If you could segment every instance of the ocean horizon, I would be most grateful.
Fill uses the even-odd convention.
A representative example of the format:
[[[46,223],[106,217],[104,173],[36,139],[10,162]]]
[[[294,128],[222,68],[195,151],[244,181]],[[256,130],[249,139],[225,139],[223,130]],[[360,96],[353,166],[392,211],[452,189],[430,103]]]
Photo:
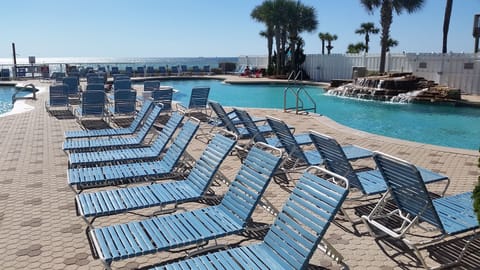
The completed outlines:
[[[195,66],[203,67],[203,66],[208,65],[212,68],[218,67],[218,64],[224,62],[230,62],[237,63],[239,57],[36,57],[35,64],[49,64],[52,71],[59,69],[66,64],[97,68],[101,66],[108,68],[109,67],[116,66],[123,70],[126,66],[130,66],[134,68],[141,66],[153,66],[156,70],[160,66],[174,66],[187,65],[188,67]],[[13,65],[13,58],[0,58],[0,64],[1,68],[11,68]],[[17,65],[29,65],[29,57],[19,57],[17,60]]]

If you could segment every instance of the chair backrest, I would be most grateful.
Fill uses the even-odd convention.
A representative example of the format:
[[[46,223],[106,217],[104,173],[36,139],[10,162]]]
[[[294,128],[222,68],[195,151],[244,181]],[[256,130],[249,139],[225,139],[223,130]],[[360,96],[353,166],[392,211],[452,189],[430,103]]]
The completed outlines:
[[[166,165],[167,170],[171,171],[175,166],[182,156],[199,127],[200,121],[191,116],[188,121],[184,124],[182,128],[172,143],[163,157],[161,161],[163,165]]]
[[[151,108],[153,104],[152,101],[148,100],[145,100],[140,110],[137,114],[133,121],[131,123],[129,127],[129,130],[133,133],[139,126],[145,117],[147,113]]]
[[[155,105],[145,121],[143,125],[137,134],[136,137],[139,141],[143,141],[146,136],[153,126],[155,122],[160,114],[162,107],[157,105]]]
[[[78,95],[79,93],[79,78],[74,76],[70,77],[67,77],[63,78],[63,84],[67,86],[67,94],[70,95]]]
[[[195,66],[192,67],[192,72],[197,73],[201,72],[200,71],[199,67],[195,65]]]
[[[308,161],[303,151],[296,141],[294,136],[286,123],[281,120],[271,117],[267,117],[267,121],[283,146],[285,150],[290,158],[299,159],[305,162]]]
[[[154,67],[152,66],[147,66],[146,72],[148,73],[146,74],[153,74],[154,72]]]
[[[351,186],[358,188],[361,192],[365,194],[364,188],[358,178],[351,164],[348,160],[342,148],[336,140],[328,136],[313,131],[310,133],[310,137],[314,145],[320,154],[324,162],[325,167],[329,170],[335,173],[343,176],[347,178]]]
[[[348,194],[348,182],[342,183],[337,177],[336,180],[342,184],[342,186],[335,184],[316,175],[312,169],[319,169],[316,167],[311,167],[305,171],[294,188],[264,239],[264,243],[270,250],[269,254],[273,255],[275,261],[282,265],[284,269],[307,269],[308,263],[327,230]]]
[[[154,80],[156,81],[145,81],[144,84],[144,91],[148,91],[159,90],[160,88],[160,81]]]
[[[164,66],[159,66],[159,72],[160,74],[164,74],[168,71],[166,71],[166,67]]]
[[[87,85],[90,84],[104,84],[105,82],[105,80],[103,76],[99,76],[96,74],[88,74],[87,77]]]
[[[234,133],[238,135],[240,135],[240,134],[237,128],[233,122],[229,117],[227,113],[221,104],[215,101],[210,100],[208,103],[209,106],[216,115],[221,122],[229,131]]]
[[[69,103],[68,95],[67,90],[68,87],[64,84],[57,84],[55,85],[51,85],[49,88],[49,105],[52,106],[67,106]]]
[[[176,66],[172,66],[171,68],[171,72],[174,73],[179,73],[178,67]]]
[[[210,71],[210,66],[209,65],[205,65],[203,68],[203,71],[207,73],[211,72]]]
[[[106,97],[105,96],[105,91],[91,90],[91,91],[87,91],[83,93],[82,94],[82,100],[81,109],[82,115],[104,115]]]
[[[127,114],[134,113],[136,108],[136,92],[132,90],[116,90],[114,93],[114,113],[117,114]]]
[[[125,69],[125,74],[130,77],[132,76],[133,72],[133,67],[129,66],[128,65]]]
[[[160,103],[163,104],[164,108],[164,110],[168,110],[168,111],[172,109],[173,89],[171,88],[167,88],[169,89],[155,90],[152,93],[152,98],[154,103],[156,104]]]
[[[191,92],[191,94],[188,108],[205,108],[207,107],[208,97],[209,95],[210,87],[194,87]]]
[[[183,120],[184,116],[182,113],[177,112],[173,112],[169,119],[158,135],[151,147],[158,155],[163,151],[168,142],[171,138]]]
[[[181,71],[183,72],[187,72],[188,68],[187,69],[187,65],[181,65]]]
[[[114,81],[114,90],[131,90],[132,88],[131,84],[131,80],[129,79],[119,79]]]
[[[267,141],[265,137],[260,131],[258,127],[253,120],[246,110],[234,109],[234,111],[240,121],[244,126],[250,134],[250,137],[256,142],[260,142],[267,143]]]
[[[115,74],[119,74],[119,68],[116,66],[112,66],[111,69],[110,74],[115,75]]]
[[[86,87],[86,91],[94,90],[103,91],[105,88],[103,83],[88,83]]]
[[[216,134],[202,154],[198,160],[196,161],[194,166],[187,177],[186,180],[190,182],[192,188],[201,194],[205,194],[213,181],[214,177],[218,170],[222,162],[227,156],[229,154],[236,143],[236,141],[226,137],[220,134]]]
[[[378,152],[374,152],[373,158],[385,181],[398,208],[398,209],[415,217],[420,214],[420,219],[433,225],[439,228],[444,232],[444,229],[426,188],[420,173],[416,167],[416,166],[406,161]]]
[[[242,225],[246,224],[249,220],[253,212],[268,184],[280,164],[282,152],[281,150],[264,144],[255,144],[249,152],[234,180],[225,194],[219,206],[225,213]],[[259,146],[269,149],[275,149],[272,151],[262,150]]]

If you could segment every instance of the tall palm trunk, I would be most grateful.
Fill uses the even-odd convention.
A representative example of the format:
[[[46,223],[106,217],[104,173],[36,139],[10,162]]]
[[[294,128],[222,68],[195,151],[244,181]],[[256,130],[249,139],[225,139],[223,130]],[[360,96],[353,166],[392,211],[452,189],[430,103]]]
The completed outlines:
[[[452,8],[453,2],[453,0],[447,0],[446,3],[445,13],[444,17],[443,32],[443,38],[442,53],[447,53],[447,49],[448,35],[450,21]]]
[[[393,19],[393,10],[392,1],[390,0],[384,0],[381,9],[381,24],[382,28],[381,43],[381,52],[380,65],[379,72],[384,74],[385,70],[386,59],[386,55],[388,48],[388,41],[390,37],[389,35],[390,29]]]
[[[276,26],[275,29],[275,41],[277,54],[276,55],[276,71],[275,69],[276,75],[278,75],[280,74],[281,58],[281,34],[280,30],[278,26]]]
[[[270,68],[272,65],[272,60],[273,44],[273,38],[272,36],[268,36],[267,40],[268,54],[267,64],[267,68]]]
[[[369,32],[366,32],[365,37],[365,53],[368,53],[369,49],[369,40],[370,42],[369,36]]]

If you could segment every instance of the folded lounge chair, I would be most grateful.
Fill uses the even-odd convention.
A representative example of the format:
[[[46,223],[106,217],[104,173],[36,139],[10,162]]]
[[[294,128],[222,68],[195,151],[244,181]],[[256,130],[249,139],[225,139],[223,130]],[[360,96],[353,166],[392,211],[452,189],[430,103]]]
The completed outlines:
[[[82,216],[89,226],[93,228],[92,224],[94,218],[101,216],[116,214],[139,209],[157,206],[164,206],[170,204],[178,204],[190,201],[196,201],[208,195],[208,191],[222,162],[230,152],[235,144],[235,140],[230,139],[218,133],[210,142],[204,152],[195,163],[189,174],[184,180],[162,183],[155,183],[148,185],[136,186],[104,191],[89,193],[81,193],[76,196],[77,213]]]
[[[194,87],[191,92],[190,98],[188,104],[177,103],[177,106],[181,107],[178,109],[181,109],[185,111],[187,115],[194,111],[198,111],[207,113],[207,105],[210,89],[210,87]]]
[[[62,111],[67,111],[70,109],[70,105],[68,97],[67,86],[63,84],[58,84],[54,85],[49,86],[49,100],[45,102],[45,107],[47,111],[47,112],[51,113],[54,109],[61,108]]]
[[[89,232],[95,252],[102,261],[105,267],[109,270],[112,262],[123,259],[180,247],[184,247],[215,239],[229,235],[239,233],[245,230],[250,220],[254,210],[280,162],[281,158],[281,151],[262,144],[252,148],[234,180],[219,205],[204,208],[171,215],[156,217],[144,220],[94,229]],[[268,152],[259,148],[267,147]]]
[[[104,90],[89,90],[87,91],[83,92],[81,98],[81,103],[80,107],[75,110],[74,113],[78,121],[82,121],[86,117],[98,117],[102,118],[105,116],[105,112],[106,98]]]
[[[479,236],[478,232],[479,224],[473,205],[472,192],[469,192],[433,199],[430,196],[421,173],[416,166],[400,159],[375,151],[374,159],[388,187],[388,190],[370,214],[362,217],[369,228],[372,236],[376,236],[371,227],[374,227],[389,236],[402,241],[415,252],[415,254],[424,268],[431,269],[422,255],[420,249],[443,240],[447,237],[470,232],[474,232],[466,241],[462,240],[454,249],[448,249],[448,259],[456,258],[451,261],[435,268],[442,268],[453,267],[461,262],[470,243]],[[429,232],[438,232],[433,237],[430,233],[425,241],[419,242],[411,236],[411,232],[418,237],[422,233],[414,231],[415,229],[422,230],[428,229]],[[401,222],[401,226],[396,229],[391,222],[385,220],[391,217],[398,218]],[[393,201],[396,209],[386,207],[388,201]]]
[[[138,132],[134,136],[128,137],[119,137],[105,138],[91,139],[73,140],[75,139],[66,140],[63,144],[63,150],[72,152],[85,151],[92,151],[101,149],[114,148],[122,148],[128,147],[141,146],[142,141],[144,140],[154,124],[161,111],[161,107],[155,105],[151,112],[146,119],[144,124]]]
[[[316,170],[324,172],[319,168],[309,168],[303,175],[287,200],[262,242],[225,250],[187,259],[153,268],[154,270],[187,269],[269,269],[275,270],[282,269],[306,269],[310,260],[321,241],[348,193],[348,182],[342,177],[335,175],[336,182],[341,183],[337,185],[314,174]]]
[[[285,162],[287,172],[290,170],[297,170],[298,168],[306,166],[319,165],[323,164],[323,160],[320,155],[320,154],[316,149],[306,150],[302,149],[301,145],[298,144],[287,124],[281,120],[271,117],[267,117],[267,121],[287,152],[287,158]],[[348,160],[355,160],[372,156],[372,152],[366,149],[352,145],[342,146]]]
[[[134,162],[125,164],[113,165],[109,165],[97,167],[74,168],[68,170],[68,183],[74,192],[76,192],[75,188],[81,191],[85,188],[108,185],[116,185],[124,183],[146,181],[150,181],[156,178],[164,178],[170,176],[176,176],[180,170],[178,163],[193,137],[199,125],[199,121],[193,118],[187,121],[179,134],[175,138],[173,142],[169,147],[162,159],[158,161],[142,162]]]
[[[117,149],[102,151],[78,152],[69,154],[69,162],[70,168],[79,166],[96,165],[108,163],[111,164],[115,164],[120,162],[141,160],[144,161],[158,158],[163,151],[181,123],[184,117],[180,112],[174,112],[168,121],[156,137],[154,141],[151,145],[144,147]]]
[[[126,135],[130,135],[134,133],[139,127],[143,121],[150,111],[152,107],[153,103],[150,101],[146,101],[140,110],[137,114],[135,118],[131,123],[129,127],[125,128],[113,128],[105,129],[89,130],[67,131],[65,133],[65,139],[85,138],[98,137],[113,136]]]

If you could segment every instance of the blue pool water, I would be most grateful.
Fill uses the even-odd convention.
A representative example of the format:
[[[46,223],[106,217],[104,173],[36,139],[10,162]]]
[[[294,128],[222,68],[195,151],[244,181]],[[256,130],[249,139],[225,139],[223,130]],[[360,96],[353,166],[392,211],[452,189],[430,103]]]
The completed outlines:
[[[12,96],[15,92],[15,87],[13,86],[0,86],[0,115],[4,113],[9,112],[13,107],[12,100]],[[22,92],[24,93],[20,93],[16,96],[24,96],[30,93],[26,92]]]
[[[376,134],[418,142],[451,147],[469,149],[478,149],[480,145],[480,109],[476,108],[445,106],[436,106],[420,104],[397,104],[341,98],[327,95],[323,90],[316,87],[306,87],[307,90],[317,103],[317,113],[325,115],[341,124],[357,129]],[[170,81],[162,82],[162,85],[170,85],[179,90],[174,96],[174,100],[182,102],[188,102],[192,86],[211,86],[210,98],[226,106],[269,108],[283,109],[283,94],[284,86],[276,85],[230,85],[214,80],[189,80],[187,81]]]

